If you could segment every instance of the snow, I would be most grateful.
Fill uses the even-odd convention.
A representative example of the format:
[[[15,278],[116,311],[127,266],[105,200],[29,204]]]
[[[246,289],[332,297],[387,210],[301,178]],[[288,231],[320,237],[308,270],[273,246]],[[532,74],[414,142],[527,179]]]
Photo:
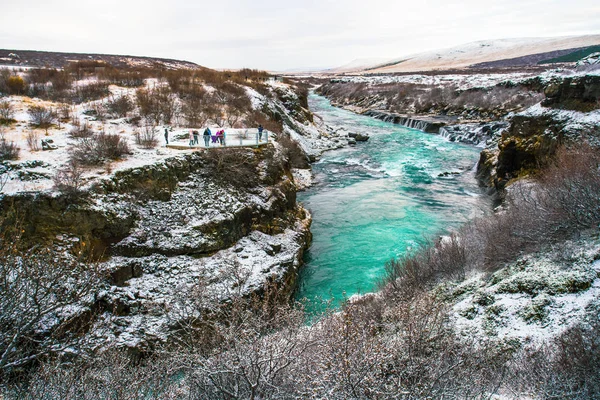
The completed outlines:
[[[600,35],[588,35],[586,36],[576,36],[552,38],[522,38],[491,40],[473,42],[449,48],[410,55],[390,60],[382,64],[372,64],[367,71],[363,65],[358,67],[353,70],[369,73],[386,73],[443,70],[467,67],[474,64],[513,58],[565,49],[585,47],[600,44]],[[338,72],[337,68],[332,72]],[[392,63],[396,64],[384,66]]]
[[[134,347],[139,347],[154,337],[166,339],[173,324],[200,311],[197,303],[194,311],[190,311],[192,303],[197,302],[211,308],[233,296],[243,296],[262,289],[269,276],[273,282],[281,282],[287,274],[298,272],[302,232],[307,229],[307,225],[294,229],[286,229],[282,234],[270,235],[254,230],[228,248],[219,251],[209,257],[176,256],[168,257],[158,254],[138,258],[114,257],[105,265],[108,270],[128,266],[142,266],[143,275],[128,280],[125,286],[112,286],[98,296],[111,304],[126,304],[133,312],[129,315],[117,317],[106,313],[91,331],[88,340],[105,346],[112,345]],[[120,325],[125,330],[118,335]]]
[[[304,190],[311,186],[313,182],[313,177],[311,169],[292,169],[292,173],[294,180],[296,184],[297,190]]]
[[[363,83],[371,85],[378,85],[396,83],[415,84],[433,86],[439,86],[454,85],[460,90],[464,90],[474,88],[488,88],[504,82],[517,82],[537,76],[539,74],[528,72],[516,72],[514,73],[467,74],[456,74],[426,75],[417,74],[396,76],[392,75],[374,76],[350,76],[337,78],[334,80],[342,82]]]
[[[510,339],[518,339],[525,343],[540,344],[559,335],[570,327],[585,321],[591,307],[600,307],[600,260],[595,260],[600,254],[600,242],[596,239],[569,242],[550,252],[528,256],[497,272],[489,279],[482,273],[476,274],[453,290],[460,298],[452,308],[452,321],[458,333],[466,337],[476,336],[480,338],[491,337],[499,340]],[[578,276],[581,282],[590,281],[590,288],[573,288],[568,285],[572,276]],[[534,292],[528,292],[525,288],[534,288]]]
[[[14,106],[16,124],[10,127],[0,127],[0,132],[8,142],[13,142],[20,148],[19,159],[7,163],[26,171],[44,174],[46,178],[27,181],[19,179],[16,171],[9,172],[9,179],[2,189],[2,193],[9,194],[24,192],[52,191],[54,184],[52,178],[60,168],[64,166],[69,158],[69,148],[78,141],[70,137],[69,133],[75,126],[70,122],[49,128],[47,133],[42,129],[33,128],[29,124],[28,108],[34,105],[49,107],[56,107],[57,103],[20,96],[12,96],[7,99]],[[126,123],[124,119],[109,119],[105,121],[95,121],[94,117],[83,114],[97,101],[73,106],[73,115],[82,123],[87,123],[94,132],[104,131],[109,134],[118,134],[127,141],[132,153],[120,160],[110,162],[101,166],[86,168],[82,179],[89,184],[98,179],[108,179],[116,172],[157,163],[172,157],[204,149],[202,134],[204,127],[176,129],[169,132],[169,144],[178,148],[164,146],[164,127],[156,127],[159,147],[154,149],[144,149],[135,144],[135,132],[140,129]],[[252,146],[257,144],[257,129],[237,129],[225,128],[226,145],[230,147],[241,146]],[[27,134],[37,135],[37,143],[41,139],[52,139],[58,149],[45,151],[41,150],[34,151],[28,148]],[[189,146],[189,129],[200,131],[199,145]],[[110,91],[115,95],[132,95],[132,90],[111,86]],[[29,161],[40,161],[42,166],[32,168],[26,167]],[[274,137],[265,131],[261,144]],[[215,125],[210,125],[213,134],[221,128]],[[221,147],[212,142],[210,148]],[[179,140],[176,136],[184,137]]]
[[[564,110],[544,107],[539,103],[516,115],[534,117],[538,117],[551,114],[554,120],[567,122],[593,126],[600,125],[600,109],[594,110],[586,113],[570,110]]]

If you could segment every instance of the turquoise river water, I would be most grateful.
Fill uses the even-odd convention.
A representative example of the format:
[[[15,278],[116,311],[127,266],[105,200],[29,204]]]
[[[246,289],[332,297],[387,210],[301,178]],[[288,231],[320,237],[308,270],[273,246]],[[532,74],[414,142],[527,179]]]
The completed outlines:
[[[321,301],[333,299],[334,305],[345,297],[374,290],[377,282],[383,275],[386,261],[407,252],[425,238],[442,234],[489,210],[490,202],[480,189],[474,177],[474,169],[480,149],[447,141],[442,137],[388,123],[331,106],[328,99],[311,94],[309,101],[310,109],[331,126],[342,127],[351,132],[361,132],[370,134],[370,139],[353,147],[327,152],[313,166],[316,184],[304,192],[299,193],[298,198],[313,214],[313,242],[306,255],[296,299],[309,299],[309,310]]]

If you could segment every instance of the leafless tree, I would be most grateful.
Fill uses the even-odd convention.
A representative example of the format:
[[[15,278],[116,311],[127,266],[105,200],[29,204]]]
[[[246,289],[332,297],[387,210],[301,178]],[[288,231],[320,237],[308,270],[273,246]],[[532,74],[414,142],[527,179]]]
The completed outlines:
[[[62,193],[71,197],[75,197],[80,194],[83,184],[83,170],[75,160],[69,160],[69,162],[62,168],[58,170],[53,178],[55,188]]]
[[[157,134],[157,130],[156,126],[151,124],[147,124],[142,127],[141,130],[135,130],[136,145],[137,144],[146,149],[150,149],[155,148],[158,144]]]
[[[48,250],[35,247],[29,250],[23,250],[19,247],[25,244],[20,239],[20,227],[9,231],[5,231],[0,239],[0,297],[0,363],[0,370],[3,374],[26,365],[50,353],[66,348],[76,338],[67,330],[79,316],[80,307],[85,307],[84,298],[90,294],[99,281],[100,275],[94,264],[85,264],[76,260],[61,259]]]

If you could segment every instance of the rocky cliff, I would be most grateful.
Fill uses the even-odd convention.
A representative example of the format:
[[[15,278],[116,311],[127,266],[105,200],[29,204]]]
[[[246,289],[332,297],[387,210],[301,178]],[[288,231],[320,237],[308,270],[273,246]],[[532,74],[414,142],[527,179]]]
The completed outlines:
[[[277,144],[255,149],[215,149],[211,151],[189,153],[157,163],[120,171],[92,186],[89,191],[75,198],[55,193],[22,194],[2,197],[2,228],[23,227],[23,244],[29,246],[35,243],[52,248],[57,256],[70,259],[85,257],[104,272],[105,281],[77,305],[77,311],[67,316],[72,321],[85,322],[85,334],[79,338],[80,348],[90,350],[118,345],[142,351],[158,340],[166,340],[183,320],[202,317],[198,312],[216,307],[234,296],[261,296],[268,287],[276,287],[278,301],[288,301],[294,292],[303,253],[310,243],[310,214],[296,203],[296,187],[281,147]],[[181,307],[201,300],[206,303],[193,314],[184,312]],[[46,326],[48,336],[52,334],[52,327],[61,326],[61,321]],[[57,311],[52,317],[61,320],[61,314]],[[201,286],[203,295],[197,293]]]
[[[597,146],[600,135],[600,76],[584,75],[585,76],[553,80],[546,84],[544,90],[546,97],[542,102],[522,112],[509,116],[509,127],[494,138],[482,152],[477,169],[479,177],[485,185],[501,190],[513,179],[536,171],[550,160],[559,146],[578,146],[585,140]]]

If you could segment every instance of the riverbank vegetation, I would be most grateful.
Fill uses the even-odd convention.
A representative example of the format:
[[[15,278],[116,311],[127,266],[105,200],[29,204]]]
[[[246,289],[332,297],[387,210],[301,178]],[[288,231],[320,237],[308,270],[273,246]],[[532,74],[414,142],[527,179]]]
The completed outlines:
[[[438,114],[452,116],[462,116],[471,119],[495,119],[510,112],[518,111],[538,103],[544,96],[540,90],[529,85],[518,85],[506,83],[488,87],[462,88],[457,85],[449,83],[442,85],[401,82],[374,84],[369,84],[362,82],[348,82],[334,80],[319,87],[318,92],[339,105],[360,107],[364,109],[372,108],[402,114]]]
[[[561,247],[566,240],[595,233],[600,220],[600,158],[594,148],[583,146],[559,149],[553,162],[537,175],[511,186],[506,204],[493,215],[473,222],[449,236],[427,245],[407,256],[387,263],[388,273],[379,293],[348,302],[340,310],[327,312],[307,327],[301,305],[292,307],[276,300],[276,288],[267,289],[262,297],[249,299],[234,295],[231,302],[214,309],[203,319],[189,318],[189,324],[181,327],[178,339],[133,356],[110,349],[73,358],[39,357],[30,369],[3,369],[5,398],[178,398],[467,398],[487,398],[495,394],[508,398],[595,398],[600,391],[600,324],[593,318],[564,330],[562,334],[541,343],[530,343],[516,339],[461,335],[453,326],[453,305],[463,282],[474,273],[482,273],[492,280],[502,279],[496,274],[525,256],[551,247],[565,258],[571,257]],[[191,316],[201,314],[211,295],[198,283],[193,301],[181,305],[181,310]],[[575,293],[587,290],[574,281],[551,290]],[[541,293],[544,289],[538,286],[527,289],[513,279],[514,290]],[[482,292],[477,301],[484,305],[494,304],[493,298]]]

